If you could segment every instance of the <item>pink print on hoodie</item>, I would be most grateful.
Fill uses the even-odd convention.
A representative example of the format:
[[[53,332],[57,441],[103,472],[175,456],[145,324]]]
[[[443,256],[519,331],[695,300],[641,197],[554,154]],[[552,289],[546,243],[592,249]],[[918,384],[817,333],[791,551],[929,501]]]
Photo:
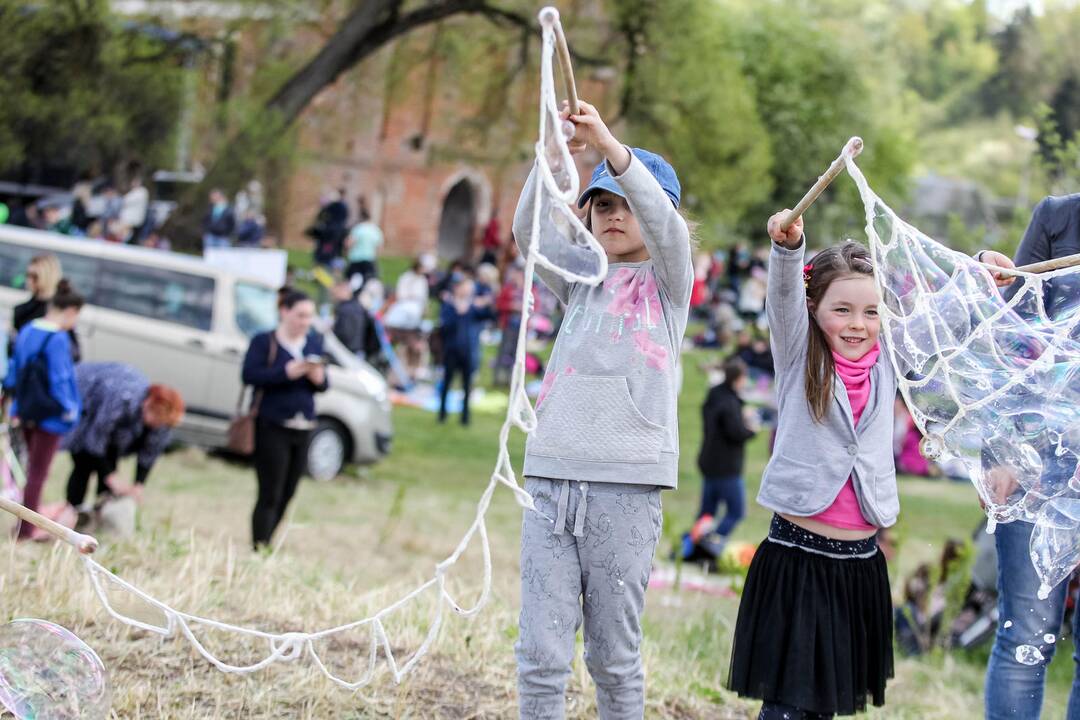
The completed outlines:
[[[668,364],[668,353],[666,348],[652,339],[647,331],[661,316],[661,307],[657,283],[652,272],[629,268],[619,268],[607,282],[615,286],[612,299],[607,308],[607,313],[624,318],[638,318],[641,329],[633,333],[635,345],[649,367],[662,371],[666,369]]]

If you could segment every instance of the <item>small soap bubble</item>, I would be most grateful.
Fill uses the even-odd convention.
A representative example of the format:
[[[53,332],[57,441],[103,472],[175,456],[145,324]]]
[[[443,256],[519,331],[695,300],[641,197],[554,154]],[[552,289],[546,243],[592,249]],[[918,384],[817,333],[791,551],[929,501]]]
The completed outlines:
[[[111,704],[108,672],[95,651],[68,630],[58,625],[40,619],[18,619],[0,627],[0,705],[19,720],[101,720],[108,715]]]
[[[1053,633],[1048,633],[1043,636],[1044,642],[1048,644],[1052,644],[1056,642],[1056,637]]]
[[[1014,623],[1010,620],[1009,620],[1004,623],[1003,627],[1006,629],[1010,628],[1013,624]]]
[[[1016,648],[1015,657],[1018,663],[1031,666],[1039,664],[1044,661],[1044,657],[1041,652],[1037,647],[1030,645],[1021,645]]]

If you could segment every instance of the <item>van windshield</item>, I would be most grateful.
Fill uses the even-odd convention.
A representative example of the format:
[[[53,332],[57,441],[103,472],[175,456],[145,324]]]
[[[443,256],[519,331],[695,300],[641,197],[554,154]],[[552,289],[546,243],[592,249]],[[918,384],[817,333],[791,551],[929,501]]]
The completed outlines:
[[[235,285],[235,321],[237,326],[246,336],[251,337],[261,332],[269,331],[277,325],[277,292],[269,287],[238,281]]]

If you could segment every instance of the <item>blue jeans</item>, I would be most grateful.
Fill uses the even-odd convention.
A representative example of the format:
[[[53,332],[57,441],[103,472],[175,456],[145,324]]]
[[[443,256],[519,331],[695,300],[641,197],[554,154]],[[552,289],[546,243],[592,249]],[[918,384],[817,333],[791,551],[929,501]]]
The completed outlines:
[[[702,499],[698,517],[711,514],[715,519],[721,501],[725,504],[726,511],[715,531],[722,536],[727,537],[745,516],[745,494],[743,478],[739,476],[732,477],[704,477]]]
[[[987,720],[1036,720],[1041,716],[1046,670],[1057,647],[1057,643],[1047,643],[1043,636],[1049,633],[1059,637],[1066,603],[1067,579],[1055,587],[1046,600],[1039,600],[1036,593],[1040,583],[1030,559],[1029,543],[1033,527],[1031,523],[1016,521],[998,525],[994,534],[998,557],[998,576],[997,580],[999,623],[987,671],[985,687],[985,711]],[[1080,671],[1074,675],[1067,713],[1067,720],[1080,720]],[[1016,660],[1016,648],[1021,645],[1032,645],[1041,651],[1045,661],[1035,665],[1022,664]],[[1080,670],[1080,643],[1076,640],[1080,631],[1080,613],[1073,612],[1074,661]]]

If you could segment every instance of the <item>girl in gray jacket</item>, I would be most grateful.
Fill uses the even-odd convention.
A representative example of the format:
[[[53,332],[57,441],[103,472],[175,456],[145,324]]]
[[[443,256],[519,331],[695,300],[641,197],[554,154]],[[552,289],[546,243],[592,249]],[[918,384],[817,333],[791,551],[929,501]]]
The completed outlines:
[[[661,530],[660,490],[676,487],[678,463],[676,369],[687,318],[693,276],[688,228],[678,211],[680,187],[673,168],[659,155],[619,144],[592,106],[582,102],[580,115],[567,116],[577,130],[570,152],[579,153],[589,144],[604,157],[577,204],[588,209],[586,223],[606,252],[610,270],[598,287],[571,282],[538,266],[537,274],[567,307],[537,402],[537,428],[527,441],[524,476],[539,512],[524,513],[521,548],[522,606],[517,649],[520,715],[525,718],[564,718],[565,685],[571,671],[577,631],[584,621],[585,662],[596,685],[599,717],[608,720],[644,717],[644,676],[641,660],[641,616],[653,555]],[[536,169],[522,191],[514,222],[514,235],[524,256],[529,250]]]
[[[892,366],[879,345],[878,295],[868,250],[853,242],[829,248],[805,264],[801,219],[787,231],[780,231],[781,212],[768,222],[772,245],[766,308],[777,375],[778,423],[774,453],[764,472],[757,502],[775,512],[769,534],[752,561],[742,597],[735,633],[729,685],[741,695],[763,699],[760,718],[817,719],[864,710],[867,699],[882,706],[886,681],[893,673],[891,598],[886,563],[876,544],[877,531],[894,523],[899,509],[891,442],[896,381]]]

